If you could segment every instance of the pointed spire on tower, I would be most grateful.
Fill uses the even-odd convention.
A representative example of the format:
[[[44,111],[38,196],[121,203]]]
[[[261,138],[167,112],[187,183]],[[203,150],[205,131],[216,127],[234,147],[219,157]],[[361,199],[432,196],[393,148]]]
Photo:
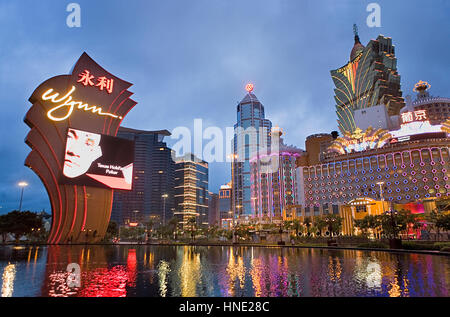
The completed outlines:
[[[358,43],[360,43],[360,41],[358,33],[358,28],[356,24],[353,24],[353,32],[354,34],[355,44]]]
[[[364,46],[361,44],[358,33],[358,28],[356,24],[353,24],[353,30],[355,42],[350,55],[350,61],[352,61],[358,54],[364,50]]]

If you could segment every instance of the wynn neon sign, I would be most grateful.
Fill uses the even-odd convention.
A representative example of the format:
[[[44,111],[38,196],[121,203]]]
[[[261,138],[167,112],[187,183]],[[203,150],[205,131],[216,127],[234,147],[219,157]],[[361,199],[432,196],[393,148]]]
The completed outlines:
[[[73,101],[72,95],[76,90],[75,86],[71,86],[73,87],[63,96],[58,98],[60,94],[56,92],[55,93],[52,87],[42,94],[42,100],[47,101],[49,100],[51,103],[58,104],[47,112],[47,117],[53,121],[62,121],[68,119],[72,115],[74,108],[86,111],[90,111],[95,114],[102,116],[109,116],[118,119],[122,119],[122,117],[111,113],[103,112],[101,107],[95,106],[94,105],[90,106],[88,104],[81,101]],[[59,116],[55,114],[55,112],[65,108],[66,112],[64,116]]]

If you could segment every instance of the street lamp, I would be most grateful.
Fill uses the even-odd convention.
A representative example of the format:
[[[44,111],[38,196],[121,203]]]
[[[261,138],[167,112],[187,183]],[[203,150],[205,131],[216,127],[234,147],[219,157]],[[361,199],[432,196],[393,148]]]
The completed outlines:
[[[24,181],[22,181],[18,183],[18,186],[21,187],[21,194],[19,208],[19,212],[21,211],[22,205],[23,195],[24,189],[27,185],[28,187],[28,183]]]
[[[161,196],[163,199],[163,226],[165,226],[165,206],[166,198],[168,198],[168,194],[164,194]]]

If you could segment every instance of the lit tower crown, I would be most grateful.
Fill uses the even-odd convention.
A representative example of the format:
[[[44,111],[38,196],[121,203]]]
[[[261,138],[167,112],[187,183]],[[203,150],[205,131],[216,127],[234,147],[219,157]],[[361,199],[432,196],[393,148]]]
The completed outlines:
[[[427,91],[431,86],[429,83],[421,80],[420,81],[416,83],[413,89],[413,91],[418,93],[417,96],[418,99],[420,99],[429,97],[429,92]]]

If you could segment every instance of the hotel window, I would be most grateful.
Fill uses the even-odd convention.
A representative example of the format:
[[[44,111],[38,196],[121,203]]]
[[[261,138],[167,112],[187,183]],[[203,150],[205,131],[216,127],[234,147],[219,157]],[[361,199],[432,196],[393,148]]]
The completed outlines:
[[[366,212],[367,210],[367,206],[365,205],[357,205],[356,208],[356,212]]]
[[[315,216],[319,215],[319,206],[314,206],[314,214]]]
[[[310,215],[310,207],[308,206],[309,207],[305,207],[305,215],[308,216]]]
[[[338,205],[334,205],[333,203],[332,207],[333,211],[333,214],[339,214],[339,206]]]

